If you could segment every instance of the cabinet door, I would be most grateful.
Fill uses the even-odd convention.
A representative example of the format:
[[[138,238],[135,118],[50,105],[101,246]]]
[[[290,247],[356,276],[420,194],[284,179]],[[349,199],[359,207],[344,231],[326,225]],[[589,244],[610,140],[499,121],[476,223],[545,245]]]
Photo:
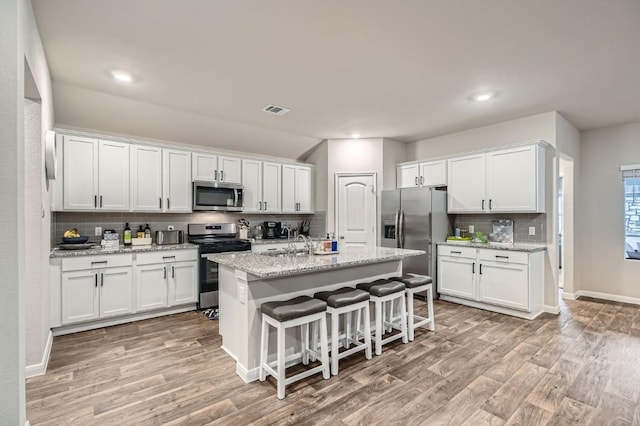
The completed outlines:
[[[295,183],[296,175],[296,167],[291,165],[284,164],[282,167],[282,213],[297,212],[296,191]]]
[[[103,318],[128,314],[134,312],[133,299],[133,286],[132,267],[122,267],[118,268],[107,268],[100,272],[100,317]]]
[[[488,210],[492,212],[535,212],[539,210],[537,205],[539,186],[538,188],[537,146],[529,146],[487,153],[487,169],[486,174]]]
[[[164,211],[171,212],[192,212],[192,204],[191,157],[189,152],[167,149],[163,149],[163,205]]]
[[[528,266],[520,264],[493,262],[481,262],[479,269],[479,279],[478,286],[479,300],[488,303],[525,311],[529,311],[529,295]]]
[[[130,144],[99,140],[99,164],[98,168],[99,172],[99,192],[98,207],[103,210],[120,211],[128,211],[130,203],[129,190],[130,192]]]
[[[99,318],[99,307],[98,284],[99,277],[97,272],[84,270],[78,271],[62,273],[62,324],[69,324],[73,323],[93,320]]]
[[[397,173],[396,182],[397,188],[408,188],[415,187],[419,186],[419,164],[411,164],[407,165],[397,166]]]
[[[304,213],[313,213],[312,206],[312,173],[311,168],[305,167],[296,167],[296,179],[295,183],[296,189],[296,193],[297,211]]]
[[[192,153],[192,180],[203,181],[208,181],[212,182],[218,179],[218,156],[198,153]]]
[[[197,302],[198,273],[198,261],[191,262],[178,262],[167,266],[169,278],[169,306],[191,303]]]
[[[282,201],[281,192],[282,194],[281,164],[268,162],[263,162],[262,187],[262,191],[263,211],[271,213],[278,213],[282,211],[281,199]]]
[[[218,156],[219,181],[223,182],[232,183],[241,183],[242,173],[241,175],[242,165],[242,159],[232,157],[228,157]]]
[[[95,210],[97,206],[99,188],[98,183],[99,176],[98,175],[98,141],[94,139],[71,136],[64,136],[63,141],[63,208],[66,210]]]
[[[161,211],[163,202],[162,197],[162,149],[148,146],[133,145],[131,148],[131,176],[132,198],[132,209],[135,211]]]
[[[425,163],[420,163],[419,167],[420,171],[419,181],[421,186],[447,186],[446,164],[446,160],[442,160],[440,161],[431,162]]]
[[[438,291],[443,294],[474,300],[476,299],[475,276],[475,259],[458,258],[446,256],[438,256]]]
[[[449,159],[447,164],[448,172],[448,213],[465,213],[484,212],[487,207],[488,203],[485,196],[485,154],[479,154],[456,158]]]
[[[263,207],[262,198],[262,189],[263,185],[262,176],[262,162],[254,160],[243,160],[242,169],[243,199],[244,206],[243,211],[246,212],[257,212],[261,211]]]
[[[136,267],[136,309],[138,312],[156,309],[165,308],[168,306],[168,293],[167,266],[160,264],[154,264],[152,265],[141,265]]]

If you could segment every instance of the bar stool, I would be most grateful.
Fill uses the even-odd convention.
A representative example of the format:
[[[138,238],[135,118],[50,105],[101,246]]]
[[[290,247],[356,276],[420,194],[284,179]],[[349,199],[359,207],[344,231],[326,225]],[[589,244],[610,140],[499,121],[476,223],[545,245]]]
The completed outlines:
[[[328,305],[327,311],[331,319],[331,342],[330,349],[331,371],[333,375],[338,375],[339,360],[364,349],[366,359],[371,359],[371,338],[369,305],[370,295],[367,291],[346,287],[336,290],[319,292],[314,294],[315,298],[325,301]],[[344,313],[345,335],[343,346],[345,350],[340,354],[339,349],[339,329],[340,317]],[[362,333],[364,341],[358,340],[362,321],[364,330]],[[352,331],[352,316],[356,316],[354,327]],[[355,347],[349,348],[352,343]]]
[[[322,371],[324,379],[330,378],[330,368],[328,352],[326,315],[327,303],[323,301],[306,296],[300,296],[295,298],[283,301],[266,302],[261,305],[262,321],[260,368],[260,381],[265,381],[267,373],[273,376],[277,382],[277,395],[280,400],[285,398],[285,386]],[[308,364],[309,354],[312,354],[321,361],[321,365],[312,368],[286,379],[285,371],[285,341],[286,329],[301,326],[302,348],[302,359],[304,364]],[[277,329],[277,357],[275,362],[268,364],[269,325]],[[320,352],[311,349],[309,343],[309,324],[314,324],[320,321]]]
[[[427,325],[430,331],[435,331],[435,322],[433,306],[433,292],[432,277],[410,273],[399,277],[392,277],[390,280],[401,282],[406,286],[406,292],[408,308],[408,332],[410,341],[414,341],[414,333],[416,328]],[[428,316],[426,318],[414,315],[414,294],[422,291],[427,291]]]
[[[381,355],[383,345],[401,338],[404,344],[408,342],[407,328],[405,286],[402,282],[380,279],[372,282],[356,284],[356,288],[370,292],[370,300],[374,303],[375,309],[375,351],[376,355]],[[390,305],[390,312],[393,313],[393,306],[396,301],[400,303],[400,309],[399,326],[395,324],[391,315],[388,322],[383,317],[384,308],[387,303]],[[383,330],[386,331],[388,327],[400,330],[402,332],[384,339],[382,338]]]

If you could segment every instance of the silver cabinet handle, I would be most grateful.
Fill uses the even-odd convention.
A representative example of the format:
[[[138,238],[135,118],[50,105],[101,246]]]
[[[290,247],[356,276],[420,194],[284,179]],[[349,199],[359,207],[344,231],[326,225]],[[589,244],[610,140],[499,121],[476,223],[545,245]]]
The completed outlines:
[[[168,259],[174,259],[177,257],[174,255],[170,256],[163,256],[163,260]]]
[[[508,261],[509,257],[509,256],[498,255],[495,256],[496,258],[507,259]]]
[[[100,277],[101,287],[103,287],[104,283],[104,274],[102,273],[101,272]]]
[[[415,180],[415,185],[418,186],[418,177],[416,176],[414,180]]]
[[[450,254],[462,254],[462,252],[460,251],[450,251]]]
[[[267,203],[265,200],[264,205],[264,210],[267,211]]]
[[[95,279],[95,286],[97,289],[98,285],[98,275],[97,273],[94,275]]]
[[[482,274],[482,266],[484,265],[480,264],[479,267],[479,274]]]
[[[476,262],[472,263],[472,274],[475,274],[475,263]]]
[[[163,278],[165,279],[167,278],[167,274],[166,267],[163,267]]]
[[[171,199],[167,198],[167,208],[169,211],[170,207],[170,200]]]
[[[214,170],[214,180],[218,180],[218,170]]]
[[[92,261],[91,264],[92,266],[98,264],[105,264],[106,267],[107,261],[108,260],[104,260],[102,261]]]
[[[260,201],[258,206],[258,210],[262,211],[262,201]]]
[[[224,171],[221,170],[220,173],[220,181],[223,181],[224,179]]]
[[[103,197],[104,196],[100,195],[100,201],[99,205],[101,209],[103,206]]]
[[[97,195],[94,195],[94,208],[97,208]]]
[[[163,198],[159,197],[159,208],[162,209],[162,199]]]
[[[484,210],[485,206],[484,208],[485,202],[484,198],[482,201],[481,210]]]
[[[489,210],[493,209],[492,208],[492,199],[489,199]]]
[[[420,180],[421,185],[424,185],[424,177],[422,176],[421,175]]]
[[[172,278],[175,278],[175,270],[174,266],[171,267],[172,273]]]

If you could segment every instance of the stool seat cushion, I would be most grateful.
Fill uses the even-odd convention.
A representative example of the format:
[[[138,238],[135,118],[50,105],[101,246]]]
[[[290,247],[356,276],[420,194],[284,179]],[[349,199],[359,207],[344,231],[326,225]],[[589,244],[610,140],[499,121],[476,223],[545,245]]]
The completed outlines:
[[[366,283],[360,283],[356,285],[356,288],[367,291],[373,296],[380,297],[386,296],[395,293],[400,292],[404,292],[405,288],[405,284],[401,282],[397,281],[393,281],[386,279],[379,279],[374,281]]]
[[[325,301],[327,305],[333,308],[339,308],[369,300],[370,296],[367,291],[356,289],[349,287],[344,287],[337,290],[318,292],[314,294],[315,298]]]
[[[433,282],[432,277],[423,275],[413,274],[406,274],[400,277],[393,277],[388,279],[394,281],[398,281],[404,283],[407,288],[414,288],[422,286]]]
[[[261,312],[276,320],[281,322],[299,318],[321,312],[326,311],[327,303],[323,301],[307,296],[301,296],[285,301],[275,301],[263,303],[261,306]]]

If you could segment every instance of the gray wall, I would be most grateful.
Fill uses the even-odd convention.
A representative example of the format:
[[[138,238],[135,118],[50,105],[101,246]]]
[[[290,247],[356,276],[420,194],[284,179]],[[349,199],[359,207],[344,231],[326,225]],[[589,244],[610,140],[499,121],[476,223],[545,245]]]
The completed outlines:
[[[575,239],[576,291],[589,291],[625,297],[640,298],[640,261],[624,260],[624,232],[623,187],[620,169],[620,165],[640,164],[640,122],[581,132],[581,169],[579,177],[576,219],[576,231]]]

